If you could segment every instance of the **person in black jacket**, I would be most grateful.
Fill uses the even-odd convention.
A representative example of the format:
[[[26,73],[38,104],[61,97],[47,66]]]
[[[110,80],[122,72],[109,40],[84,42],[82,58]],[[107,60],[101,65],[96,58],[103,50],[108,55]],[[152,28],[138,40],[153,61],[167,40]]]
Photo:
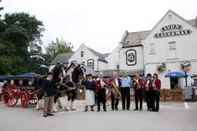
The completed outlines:
[[[57,93],[54,82],[52,81],[53,77],[54,76],[50,73],[48,73],[47,78],[43,80],[42,85],[42,86],[44,93],[44,108],[43,117],[52,116],[55,114],[52,114],[52,109],[54,101],[54,97],[56,94]]]

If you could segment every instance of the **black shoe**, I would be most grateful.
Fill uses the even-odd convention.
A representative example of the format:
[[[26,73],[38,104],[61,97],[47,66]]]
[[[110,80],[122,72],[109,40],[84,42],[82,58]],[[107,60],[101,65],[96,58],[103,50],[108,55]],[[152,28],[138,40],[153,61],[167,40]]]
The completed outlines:
[[[149,111],[154,112],[154,109],[150,108]]]
[[[47,113],[48,116],[53,116],[55,115],[51,113]]]
[[[138,111],[138,109],[134,109],[134,111]]]
[[[159,112],[159,110],[153,109],[155,110],[151,110],[154,112]]]
[[[43,118],[44,116],[45,118],[48,117],[48,114],[43,114]]]

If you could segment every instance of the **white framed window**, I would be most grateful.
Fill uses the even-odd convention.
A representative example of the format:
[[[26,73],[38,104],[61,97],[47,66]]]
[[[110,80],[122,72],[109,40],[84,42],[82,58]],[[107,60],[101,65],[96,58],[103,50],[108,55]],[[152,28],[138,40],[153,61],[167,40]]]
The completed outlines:
[[[172,51],[176,50],[176,41],[170,41],[169,43],[168,41],[169,50]]]
[[[81,57],[84,57],[84,51],[81,51]]]
[[[176,41],[171,41],[169,42],[168,43],[168,49],[167,54],[168,52],[167,56],[168,54],[168,58],[171,58],[169,59],[174,58],[172,59],[177,58],[177,52]]]

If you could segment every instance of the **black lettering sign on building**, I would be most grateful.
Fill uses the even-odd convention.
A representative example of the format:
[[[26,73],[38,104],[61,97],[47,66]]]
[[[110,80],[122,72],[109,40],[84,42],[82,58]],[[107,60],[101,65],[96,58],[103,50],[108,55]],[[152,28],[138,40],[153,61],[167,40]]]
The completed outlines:
[[[178,24],[170,24],[172,25],[167,25],[161,28],[161,32],[159,33],[155,33],[154,36],[156,38],[162,38],[174,36],[188,35],[192,33],[193,32],[189,29],[182,29],[184,28],[180,25]]]

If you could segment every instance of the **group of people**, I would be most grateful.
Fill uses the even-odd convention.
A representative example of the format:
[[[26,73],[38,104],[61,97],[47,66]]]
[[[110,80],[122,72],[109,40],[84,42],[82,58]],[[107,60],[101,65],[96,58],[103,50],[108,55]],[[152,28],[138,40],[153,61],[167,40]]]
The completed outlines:
[[[86,113],[90,108],[90,111],[94,111],[94,106],[97,106],[97,110],[99,113],[100,109],[100,106],[102,103],[103,107],[103,111],[107,111],[106,105],[106,101],[107,101],[109,97],[111,101],[111,110],[113,111],[117,111],[119,106],[119,102],[121,99],[122,103],[122,110],[130,110],[131,90],[133,87],[135,102],[135,111],[139,110],[143,110],[143,102],[146,101],[147,105],[147,110],[149,111],[153,111],[158,112],[159,110],[160,94],[161,82],[158,77],[156,73],[152,75],[148,73],[146,77],[142,77],[137,73],[131,78],[130,76],[126,76],[118,77],[118,73],[114,73],[112,77],[113,78],[106,79],[101,76],[103,75],[101,75],[97,77],[90,75],[89,73],[83,81],[82,84],[85,88],[85,94],[86,104],[85,109]]]
[[[49,73],[42,81],[41,87],[44,93],[44,111],[43,116],[45,117],[49,116],[53,116],[53,105],[58,102],[58,99],[61,95],[59,85],[65,87],[70,87],[66,90],[71,89],[67,95],[68,99],[71,103],[70,109],[74,111],[73,103],[77,96],[76,89],[84,87],[85,95],[85,100],[86,102],[84,112],[91,111],[95,111],[95,107],[97,107],[96,111],[100,112],[102,107],[103,111],[107,111],[107,101],[110,101],[111,105],[111,111],[115,111],[119,110],[119,101],[123,102],[122,103],[122,110],[130,110],[131,104],[131,90],[135,91],[134,92],[135,104],[135,110],[143,110],[143,103],[145,100],[147,107],[147,111],[154,111],[158,112],[159,110],[160,93],[161,83],[156,73],[152,75],[147,73],[147,77],[143,77],[136,73],[131,77],[131,76],[126,75],[119,77],[117,72],[114,72],[111,78],[103,78],[102,74],[95,76],[91,74],[86,74],[85,77],[82,73],[78,65],[73,72],[71,77],[63,77],[67,79],[62,80],[63,73],[54,73]],[[67,110],[67,108],[64,109]]]
[[[161,82],[159,78],[158,79],[158,74],[154,73],[153,76],[151,74],[147,74],[147,75],[145,79],[141,78],[140,77],[138,74],[136,74],[133,80],[133,84],[135,95],[135,110],[142,110],[143,106],[143,101],[145,100],[147,104],[147,110],[150,111],[154,111],[158,112],[159,110],[160,94]],[[138,109],[138,103],[140,107]]]

